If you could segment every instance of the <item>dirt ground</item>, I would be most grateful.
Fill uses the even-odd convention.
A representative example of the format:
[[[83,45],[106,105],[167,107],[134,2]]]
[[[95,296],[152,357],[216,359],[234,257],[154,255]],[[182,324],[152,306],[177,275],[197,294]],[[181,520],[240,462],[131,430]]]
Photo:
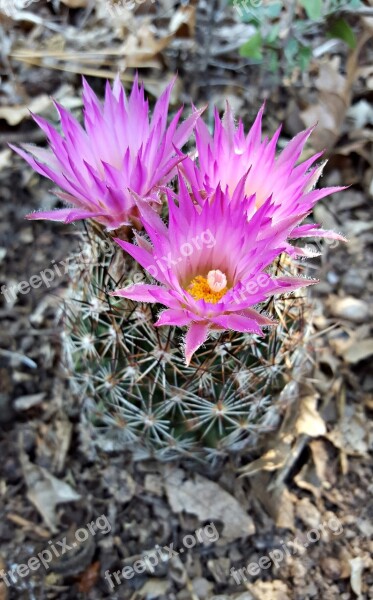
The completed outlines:
[[[0,130],[0,285],[9,287],[47,270],[79,251],[79,227],[24,220],[25,213],[58,204],[49,187],[6,147],[8,142],[40,143],[43,138],[28,114],[28,108],[55,120],[50,94],[78,114],[80,109],[80,73],[86,74],[98,94],[103,92],[104,78],[121,70],[125,82],[130,82],[137,68],[149,94],[156,98],[175,71],[179,74],[173,109],[181,102],[201,106],[208,100],[222,110],[227,97],[248,126],[263,100],[267,100],[265,129],[272,134],[279,122],[284,121],[283,142],[311,121],[319,121],[312,150],[325,149],[329,160],[321,185],[350,185],[346,191],[320,203],[314,220],[343,233],[350,241],[325,248],[322,257],[309,262],[309,268],[321,282],[312,289],[313,321],[313,370],[300,390],[313,396],[301,415],[305,427],[297,432],[280,428],[275,466],[272,455],[255,456],[256,462],[226,462],[219,472],[181,463],[162,464],[118,452],[109,454],[93,445],[61,364],[61,326],[56,318],[69,278],[56,276],[49,284],[16,297],[0,295],[1,338],[0,347],[0,575],[0,600],[86,599],[268,600],[373,599],[372,444],[373,376],[371,366],[373,352],[372,313],[373,222],[372,217],[373,173],[372,132],[373,121],[372,19],[364,15],[351,20],[360,40],[354,51],[337,44],[332,51],[315,55],[308,73],[281,70],[277,78],[264,66],[239,56],[237,47],[246,40],[248,25],[238,20],[237,13],[222,2],[150,2],[116,12],[107,2],[65,1],[61,3],[39,1],[12,13],[0,12],[1,51]],[[25,576],[10,575],[14,569],[41,554],[47,562]],[[315,29],[312,50],[322,47],[321,33]],[[85,540],[75,541],[79,527]],[[236,468],[244,466],[244,476],[240,478]],[[127,565],[128,579],[121,573]]]

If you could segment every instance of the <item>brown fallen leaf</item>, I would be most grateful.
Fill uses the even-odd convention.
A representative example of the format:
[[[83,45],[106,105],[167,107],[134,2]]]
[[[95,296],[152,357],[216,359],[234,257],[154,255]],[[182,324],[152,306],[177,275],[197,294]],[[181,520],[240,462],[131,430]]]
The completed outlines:
[[[324,489],[330,489],[335,482],[336,478],[336,472],[335,465],[328,453],[327,442],[322,439],[315,439],[308,444],[311,451],[312,459],[303,466],[300,472],[296,475],[294,479],[297,485],[302,489],[309,490],[315,497],[319,499]]]
[[[319,74],[316,80],[315,85],[318,92],[317,103],[311,105],[300,113],[301,118],[306,126],[310,127],[318,122],[318,126],[313,135],[313,147],[317,150],[322,150],[333,147],[341,134],[347,111],[351,105],[353,84],[359,76],[359,57],[363,47],[372,38],[372,33],[366,30],[360,37],[355,49],[351,51],[347,61],[346,70],[346,75],[342,75],[339,69],[339,61],[337,57],[335,61],[326,60],[320,65]]]
[[[78,583],[78,589],[80,593],[84,594],[88,594],[93,588],[97,582],[99,577],[100,571],[100,562],[96,561],[89,566],[80,577]]]
[[[72,9],[79,8],[83,8],[87,6],[88,2],[88,0],[61,0],[61,2],[70,8],[74,8]]]
[[[256,530],[252,519],[244,509],[240,502],[218,484],[197,474],[194,479],[184,479],[184,470],[178,469],[167,473],[165,484],[166,493],[173,512],[178,513],[183,511],[197,516],[202,521],[214,522],[219,521],[223,523],[223,530],[222,534],[225,540],[229,541],[253,535]]]
[[[299,415],[295,425],[296,431],[299,435],[304,434],[311,437],[316,437],[324,435],[326,432],[326,427],[325,423],[317,409],[317,402],[319,395],[310,386],[307,394],[306,392],[306,386],[304,386],[304,392],[301,398],[299,409]]]
[[[241,477],[253,475],[260,471],[274,471],[285,465],[289,452],[289,445],[284,443],[283,444],[280,439],[277,447],[269,449],[265,454],[258,459],[253,461],[239,469],[241,473]]]
[[[22,105],[4,106],[0,107],[0,119],[5,119],[9,125],[13,126],[17,125],[26,118],[30,118],[30,112],[38,114],[50,106],[51,102],[50,98],[45,93],[33,99],[29,104]]]
[[[296,501],[296,497],[290,493],[286,486],[282,482],[280,483],[275,480],[271,480],[271,473],[260,472],[253,476],[251,480],[252,491],[253,495],[257,498],[266,511],[274,521],[277,527],[289,529],[295,532],[295,520],[294,505]]]
[[[22,448],[21,443],[20,460],[28,490],[27,495],[28,499],[32,502],[44,520],[48,528],[55,534],[58,530],[58,521],[56,511],[57,505],[61,503],[74,502],[82,497],[68,484],[52,475],[44,468],[32,463]]]
[[[315,85],[318,91],[318,99],[317,104],[310,105],[307,109],[303,110],[300,115],[306,127],[311,127],[318,122],[318,126],[314,134],[313,141],[313,145],[316,150],[332,147],[340,134],[341,126],[350,103],[349,98],[350,93],[347,87],[347,83],[346,79],[338,70],[334,63],[326,62],[321,64],[318,77],[316,80]]]
[[[191,5],[187,6],[181,6],[173,15],[170,21],[169,28],[170,33],[176,33],[181,29],[185,30],[186,28],[188,32],[188,37],[192,38],[194,37],[196,20],[196,7]]]
[[[319,511],[309,498],[301,498],[295,505],[295,513],[298,518],[309,528],[318,528],[321,522],[321,515]]]
[[[345,413],[340,420],[334,429],[326,434],[327,439],[344,454],[354,456],[367,456],[369,448],[369,425],[363,411],[351,405],[346,406]]]

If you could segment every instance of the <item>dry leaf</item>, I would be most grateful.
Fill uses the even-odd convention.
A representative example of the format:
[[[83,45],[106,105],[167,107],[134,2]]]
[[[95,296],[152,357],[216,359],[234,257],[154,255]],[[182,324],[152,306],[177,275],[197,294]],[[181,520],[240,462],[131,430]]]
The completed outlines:
[[[313,503],[307,498],[302,498],[296,503],[295,508],[295,513],[298,518],[309,528],[318,528],[321,522],[321,516],[319,511]]]
[[[173,15],[170,21],[169,28],[170,33],[176,33],[181,27],[185,25],[188,29],[189,37],[193,38],[195,30],[195,13],[196,11],[195,6],[190,5],[188,6],[181,6]]]
[[[318,122],[318,126],[313,135],[313,147],[317,150],[322,150],[333,147],[342,131],[342,126],[345,120],[346,113],[351,104],[353,84],[359,76],[359,59],[360,53],[365,44],[371,39],[371,33],[366,31],[360,37],[356,48],[350,52],[347,62],[345,76],[338,71],[339,63],[329,60],[321,64],[318,77],[315,83],[318,93],[318,102],[300,113],[301,118],[308,128]]]
[[[298,435],[304,434],[311,437],[317,437],[326,434],[326,427],[325,423],[317,409],[318,394],[310,387],[307,394],[306,392],[301,398],[299,410],[299,415],[295,425]],[[305,392],[307,391],[305,385],[304,387]]]
[[[336,317],[346,319],[355,323],[361,323],[365,321],[369,318],[369,307],[367,303],[351,296],[348,296],[344,298],[331,298],[328,304],[332,313]]]
[[[373,354],[373,338],[369,338],[361,341],[355,342],[351,345],[349,345],[343,354],[344,359],[351,364],[355,364],[367,358]]]
[[[27,496],[39,512],[49,529],[55,534],[58,530],[56,508],[58,504],[79,500],[81,496],[68,484],[56,478],[43,468],[30,462],[28,457],[22,449],[19,456],[28,490]]]
[[[326,436],[333,444],[337,448],[347,455],[356,456],[366,456],[369,448],[369,439],[368,430],[369,422],[367,422],[363,411],[359,412],[351,406],[346,406],[346,412],[336,427],[330,432]]]
[[[320,498],[323,491],[331,488],[336,483],[336,472],[335,463],[329,455],[327,448],[327,442],[322,439],[314,439],[308,444],[312,454],[312,460],[307,461],[298,474],[294,478],[295,482],[300,488],[311,492],[316,499]]]
[[[366,124],[373,125],[373,106],[365,100],[360,100],[348,109],[347,116],[353,123],[355,129],[359,129],[363,128]]]
[[[5,150],[0,151],[0,171],[5,168],[11,165],[11,161],[12,153],[9,148],[3,149]]]
[[[249,591],[253,593],[255,600],[291,600],[292,596],[290,591],[286,583],[280,580],[275,580],[266,582],[259,580],[253,584],[249,584]]]
[[[356,558],[349,560],[349,562],[351,569],[351,574],[350,579],[351,587],[355,594],[360,598],[362,593],[362,575],[364,568],[364,560],[360,557],[356,557]]]
[[[161,597],[165,597],[170,587],[171,583],[168,579],[158,579],[152,578],[148,581],[139,589],[139,593],[142,598],[146,598],[148,600],[156,600]]]
[[[136,488],[136,483],[128,472],[122,469],[120,471],[116,466],[112,465],[104,469],[103,474],[102,472],[104,485],[108,490],[111,496],[115,498],[119,502],[123,503],[128,502],[133,498]]]
[[[226,541],[230,541],[255,534],[255,527],[251,518],[236,499],[216,483],[197,474],[194,479],[184,479],[184,470],[178,469],[167,475],[165,486],[168,499],[172,510],[176,513],[185,512],[198,516],[201,522],[207,521],[212,522],[220,521],[224,525],[222,534]]]
[[[42,393],[34,394],[27,395],[18,397],[14,402],[14,406],[17,410],[22,411],[26,411],[35,406],[39,405],[44,399],[47,393],[43,392]]]
[[[279,440],[277,447],[271,449],[258,459],[251,462],[240,469],[241,477],[246,476],[250,476],[260,471],[273,471],[282,467],[285,463],[289,454],[289,445],[284,443]]]
[[[347,85],[347,80],[340,74],[335,66],[330,62],[326,62],[321,64],[318,78],[315,83],[316,87],[319,92],[318,99],[318,103],[310,106],[299,114],[307,127],[312,127],[315,123],[319,123],[317,129],[314,133],[313,140],[313,145],[316,150],[320,150],[333,145],[340,134],[341,126],[344,120],[346,112],[349,106],[349,91]]]
[[[258,499],[266,511],[275,522],[277,527],[282,527],[295,531],[295,526],[294,503],[296,499],[289,491],[285,485],[274,480],[271,481],[271,474],[262,472],[253,476],[251,482],[253,495]]]
[[[100,562],[96,561],[89,566],[80,577],[78,583],[78,588],[79,592],[86,595],[86,594],[90,593],[93,588],[96,584],[98,580],[100,573]]]
[[[88,0],[61,0],[61,2],[70,8],[76,9],[77,8],[83,8],[87,6],[88,2]]]
[[[51,100],[46,94],[42,94],[34,99],[27,105],[22,105],[6,106],[0,107],[0,119],[5,119],[9,125],[13,126],[17,125],[24,119],[30,117],[30,112],[38,114],[47,108],[51,104]]]

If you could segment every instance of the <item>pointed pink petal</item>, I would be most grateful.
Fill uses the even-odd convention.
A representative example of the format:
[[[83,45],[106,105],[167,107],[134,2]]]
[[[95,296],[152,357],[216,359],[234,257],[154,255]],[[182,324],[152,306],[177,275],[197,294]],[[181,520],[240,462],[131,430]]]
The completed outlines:
[[[237,331],[255,333],[262,336],[262,331],[260,326],[254,319],[244,316],[236,314],[231,314],[229,315],[223,315],[213,318],[212,322],[220,327],[224,328],[224,329]]]
[[[271,326],[276,325],[276,321],[274,319],[270,318],[263,314],[251,308],[246,309],[241,312],[245,316],[256,321],[259,325],[264,326]]]
[[[185,340],[185,353],[186,365],[189,366],[191,359],[193,355],[196,351],[206,340],[208,336],[209,328],[209,323],[207,322],[195,323],[194,321],[191,325],[186,335]]]
[[[347,242],[348,240],[342,235],[330,230],[325,230],[313,225],[310,229],[308,226],[301,226],[292,230],[291,235],[288,237],[292,239],[299,238],[314,237],[334,239],[340,241]]]
[[[140,302],[148,302],[155,303],[156,301],[155,297],[158,292],[161,288],[157,285],[145,284],[136,284],[122,289],[116,290],[109,295],[115,296],[119,296],[123,297]]]
[[[82,209],[57,209],[59,210],[43,211],[37,212],[26,215],[27,220],[43,220],[43,219],[55,221],[60,221],[66,223],[70,223],[77,220],[89,218],[94,218],[99,217],[104,215],[103,211],[99,213],[94,213],[90,211]]]
[[[161,313],[155,325],[156,326],[171,325],[180,327],[184,326],[189,325],[194,315],[187,311],[180,309],[167,309]]]

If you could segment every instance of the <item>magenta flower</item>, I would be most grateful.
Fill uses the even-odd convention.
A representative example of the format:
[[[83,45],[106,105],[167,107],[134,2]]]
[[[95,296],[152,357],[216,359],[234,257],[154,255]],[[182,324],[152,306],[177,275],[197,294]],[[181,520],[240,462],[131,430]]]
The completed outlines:
[[[167,183],[174,174],[174,167],[184,157],[179,150],[188,139],[201,112],[196,111],[178,127],[182,108],[177,113],[167,129],[168,107],[174,80],[166,89],[156,104],[150,120],[148,102],[144,97],[144,87],[139,85],[136,77],[128,99],[118,76],[111,88],[107,81],[104,104],[101,104],[83,77],[84,127],[63,107],[55,103],[61,122],[62,136],[44,119],[37,116],[32,117],[47,135],[50,150],[27,144],[21,149],[13,147],[38,173],[49,178],[62,189],[57,195],[74,207],[53,211],[39,212],[28,215],[28,219],[46,219],[67,222],[88,218],[95,219],[111,230],[130,223],[132,214],[136,211],[131,191],[158,202],[158,187]]]
[[[156,325],[188,326],[185,341],[185,358],[188,365],[193,354],[206,340],[211,331],[232,330],[262,335],[262,326],[273,325],[273,321],[252,307],[274,294],[291,291],[314,282],[303,278],[283,277],[277,278],[264,271],[284,249],[287,233],[294,225],[294,218],[283,220],[280,224],[268,225],[268,216],[271,210],[271,200],[265,201],[249,220],[245,217],[247,212],[251,213],[257,197],[243,198],[240,188],[230,197],[218,187],[215,193],[213,202],[206,202],[197,194],[193,201],[184,182],[180,177],[177,205],[169,192],[169,224],[167,228],[159,215],[148,205],[139,201],[142,222],[150,241],[136,233],[137,245],[120,240],[116,240],[160,285],[138,284],[113,292],[115,295],[142,302],[160,303],[167,307],[160,315]],[[267,238],[261,234],[266,223]]]
[[[249,197],[256,194],[248,215],[249,219],[270,197],[272,206],[269,214],[274,224],[290,217],[297,216],[297,225],[289,232],[288,239],[307,237],[325,237],[345,241],[344,237],[332,231],[325,231],[318,225],[298,225],[312,210],[317,201],[344,188],[336,187],[332,188],[314,189],[325,165],[313,166],[323,153],[319,153],[296,166],[313,128],[308,129],[300,133],[289,142],[283,151],[276,156],[277,143],[281,130],[281,126],[271,139],[266,138],[262,141],[262,120],[264,105],[260,110],[249,132],[246,136],[241,118],[237,126],[228,102],[226,112],[222,120],[215,110],[215,127],[213,137],[202,120],[198,120],[195,131],[198,160],[198,164],[189,158],[183,161],[181,168],[194,190],[204,191],[204,197],[211,195],[219,184],[223,191],[232,195],[243,179],[245,195]],[[291,254],[307,254],[303,249],[292,247],[289,243],[285,249]],[[262,234],[266,235],[264,228]]]

